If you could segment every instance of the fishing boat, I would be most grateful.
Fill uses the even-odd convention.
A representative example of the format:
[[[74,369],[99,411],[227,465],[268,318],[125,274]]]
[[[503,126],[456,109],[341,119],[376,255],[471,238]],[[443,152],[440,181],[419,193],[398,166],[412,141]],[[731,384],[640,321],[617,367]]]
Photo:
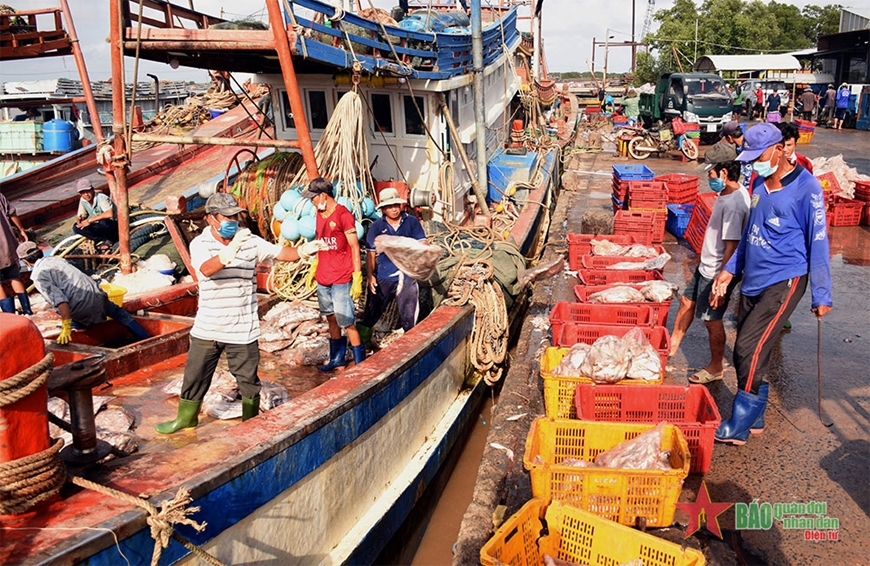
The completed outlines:
[[[139,451],[104,463],[80,462],[70,473],[128,494],[147,494],[148,505],[100,491],[69,486],[29,513],[3,519],[2,563],[65,563],[106,564],[156,562],[168,564],[191,559],[196,546],[225,563],[340,564],[374,563],[463,436],[495,373],[475,371],[474,308],[441,304],[408,333],[334,379],[283,366],[279,359],[262,356],[259,375],[286,386],[292,400],[243,423],[202,417],[196,429],[160,438],[153,426],[175,410],[175,400],[160,389],[181,374],[195,303],[195,283],[124,304],[155,337],[139,342],[108,346],[123,331],[110,320],[75,336],[66,348],[45,342],[54,355],[54,372],[46,387],[57,392],[78,375],[90,371],[100,395],[110,395],[136,417]],[[503,225],[501,237],[524,258],[536,258],[545,240],[559,172],[559,126],[549,136],[536,94],[530,57],[532,37],[517,30],[518,8],[498,5],[484,10],[473,0],[471,22],[450,2],[429,2],[409,14],[423,29],[378,21],[313,0],[267,1],[270,30],[209,29],[219,20],[161,0],[111,2],[114,64],[122,53],[205,68],[257,70],[259,82],[274,89],[275,140],[268,144],[247,138],[233,141],[254,151],[297,148],[311,177],[318,173],[313,151],[342,92],[358,89],[375,115],[366,142],[377,159],[370,173],[381,182],[407,186],[410,204],[432,221],[452,226]],[[200,529],[180,521],[166,548],[158,552],[152,535],[159,504],[172,500],[181,487],[189,492]],[[113,171],[107,176],[120,210],[126,210],[126,171]],[[75,448],[81,448],[75,432],[93,434],[93,422],[71,419]],[[536,109],[535,122],[516,125],[524,100]],[[512,297],[508,320],[521,319],[522,294]],[[507,224],[493,220],[497,208],[516,211]],[[266,294],[260,297],[261,314],[279,300]],[[195,205],[196,184],[178,186]],[[200,136],[198,145],[221,144],[217,136]],[[532,142],[523,135],[529,127],[544,134]],[[114,138],[116,153],[124,153],[123,135]],[[135,133],[131,139],[173,142]],[[177,27],[180,19],[196,22],[194,29]],[[552,85],[543,84],[546,97],[552,94]],[[451,182],[444,169],[457,171]]]

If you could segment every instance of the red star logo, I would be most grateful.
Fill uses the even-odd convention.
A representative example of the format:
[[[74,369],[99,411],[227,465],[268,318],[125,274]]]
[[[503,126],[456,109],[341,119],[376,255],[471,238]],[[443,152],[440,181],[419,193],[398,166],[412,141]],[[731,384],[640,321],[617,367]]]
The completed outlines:
[[[686,533],[685,538],[687,538],[696,532],[701,528],[701,516],[706,517],[706,529],[719,538],[723,538],[720,529],[717,518],[722,513],[732,506],[732,503],[714,503],[710,501],[709,494],[705,482],[702,481],[701,487],[694,503],[677,503],[676,506],[689,515],[690,520]]]

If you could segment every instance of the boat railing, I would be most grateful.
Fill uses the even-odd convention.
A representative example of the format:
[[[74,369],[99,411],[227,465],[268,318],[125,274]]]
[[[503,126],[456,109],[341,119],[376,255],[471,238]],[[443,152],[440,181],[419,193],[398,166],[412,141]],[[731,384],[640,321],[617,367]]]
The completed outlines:
[[[39,56],[53,56],[68,55],[72,53],[72,46],[70,38],[63,26],[62,13],[61,8],[41,8],[43,9],[25,10],[19,11],[13,14],[0,14],[0,60],[11,60],[31,58]],[[40,30],[38,16],[53,16],[52,20],[54,25],[52,29],[44,28]]]
[[[141,20],[143,26],[149,26],[164,29],[186,29],[185,22],[192,24],[195,28],[204,29],[224,21],[223,19],[215,17],[164,1],[158,0],[142,0],[143,11]],[[125,11],[125,27],[139,24],[139,0],[128,0]],[[144,9],[149,9],[147,16]]]

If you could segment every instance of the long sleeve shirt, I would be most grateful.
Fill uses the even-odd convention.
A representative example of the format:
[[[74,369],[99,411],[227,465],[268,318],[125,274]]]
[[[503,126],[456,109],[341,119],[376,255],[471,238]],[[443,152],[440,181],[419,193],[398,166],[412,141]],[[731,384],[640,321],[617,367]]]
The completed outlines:
[[[813,308],[821,305],[832,306],[832,283],[824,195],[819,181],[802,167],[798,166],[782,179],[783,188],[772,192],[767,189],[763,177],[754,180],[748,225],[736,251],[723,269],[731,274],[743,274],[741,293],[747,296],[757,296],[771,285],[809,273]]]

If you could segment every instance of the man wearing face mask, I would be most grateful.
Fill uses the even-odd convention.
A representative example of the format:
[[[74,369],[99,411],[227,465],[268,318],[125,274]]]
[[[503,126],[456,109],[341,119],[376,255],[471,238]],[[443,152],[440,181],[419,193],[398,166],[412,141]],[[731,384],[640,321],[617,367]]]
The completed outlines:
[[[700,257],[700,263],[680,300],[680,307],[676,316],[671,341],[671,356],[675,355],[683,338],[695,317],[704,321],[708,332],[711,356],[710,363],[688,378],[691,383],[707,383],[722,379],[724,350],[726,337],[722,320],[731,294],[740,279],[735,277],[730,283],[723,300],[712,306],[712,283],[726,262],[730,259],[737,247],[747,222],[749,211],[749,194],[740,183],[741,164],[733,159],[734,152],[728,146],[716,144],[707,151],[702,169],[707,173],[710,189],[720,195],[715,202],[705,234]]]
[[[237,380],[242,399],[242,421],[258,415],[260,384],[258,373],[259,356],[258,340],[260,332],[256,294],[256,265],[269,260],[287,261],[306,260],[326,247],[319,241],[306,242],[297,248],[276,245],[251,234],[250,229],[239,229],[239,214],[244,210],[230,193],[217,193],[208,198],[205,207],[207,226],[190,244],[190,259],[199,283],[199,299],[197,312],[190,336],[190,341],[176,420],[157,424],[156,431],[161,434],[171,434],[179,430],[197,426],[200,406],[208,390],[221,353],[225,351],[229,370]]]
[[[832,308],[831,275],[824,196],[819,181],[801,166],[788,163],[781,132],[773,124],[759,124],[747,130],[745,149],[737,159],[752,162],[756,173],[747,228],[735,252],[713,284],[713,302],[722,301],[735,274],[743,275],[737,319],[737,335],[734,350],[734,364],[737,374],[737,390],[731,418],[720,425],[714,437],[717,441],[739,445],[745,443],[750,434],[763,432],[769,385],[764,382],[775,340],[779,330],[795,309],[809,284],[812,296],[812,310],[820,321]]]
[[[346,365],[347,342],[342,335],[343,328],[352,347],[354,362],[358,364],[365,360],[366,350],[355,324],[354,302],[359,298],[363,290],[362,264],[359,241],[353,214],[335,200],[333,185],[325,178],[315,178],[301,196],[309,198],[318,210],[316,218],[316,236],[328,245],[328,249],[320,254],[315,274],[320,313],[328,319],[330,339],[330,358],[326,365],[317,367],[321,371],[331,371]]]

